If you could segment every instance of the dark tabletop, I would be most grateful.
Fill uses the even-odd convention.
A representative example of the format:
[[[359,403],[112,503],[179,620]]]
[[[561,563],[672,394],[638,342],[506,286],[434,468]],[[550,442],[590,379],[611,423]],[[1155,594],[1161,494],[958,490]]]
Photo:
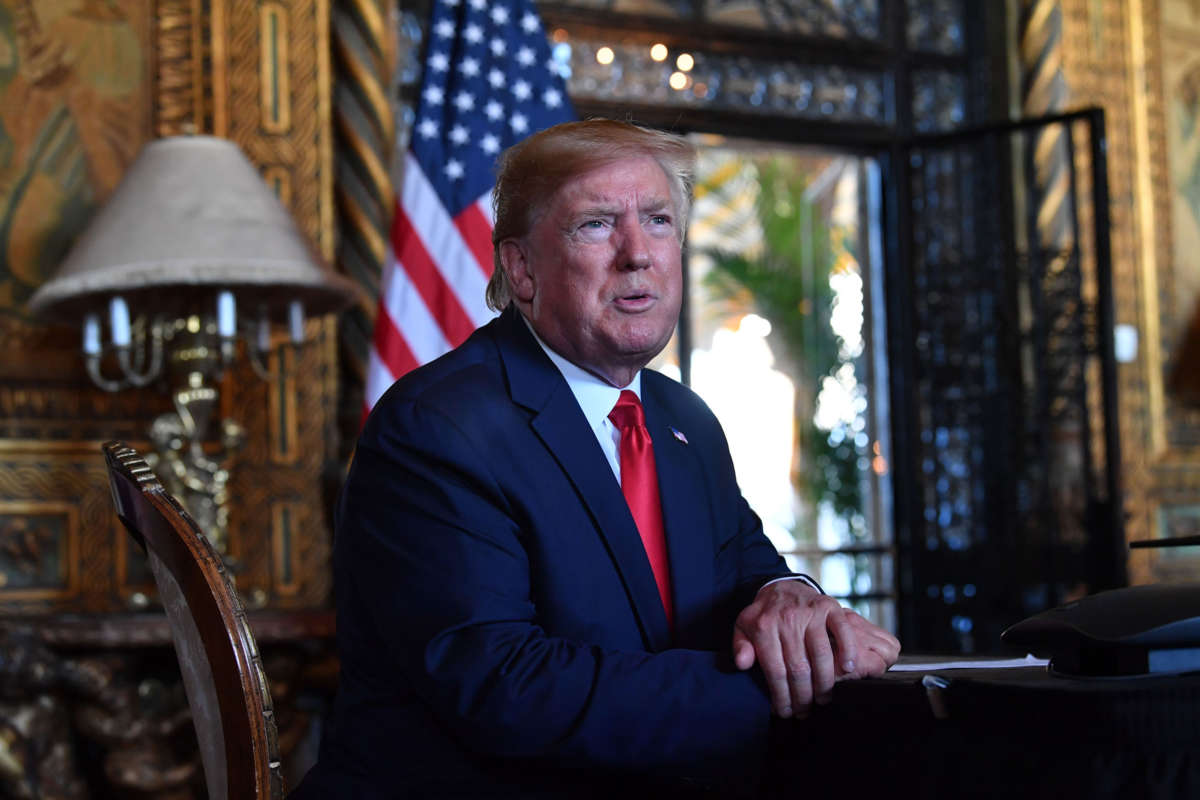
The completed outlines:
[[[1200,798],[1200,676],[1105,679],[1074,679],[1059,676],[1042,667],[1009,669],[938,669],[927,672],[893,672],[880,679],[838,683],[831,705],[817,708],[807,721],[776,720],[769,797],[798,796],[791,787],[848,797],[879,797],[1148,798]],[[908,656],[905,661],[927,661],[931,658]]]

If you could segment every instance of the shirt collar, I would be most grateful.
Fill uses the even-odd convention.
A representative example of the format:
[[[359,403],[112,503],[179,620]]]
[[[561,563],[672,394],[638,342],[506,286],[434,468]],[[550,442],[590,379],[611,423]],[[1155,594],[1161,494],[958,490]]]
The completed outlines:
[[[622,390],[613,386],[562,356],[549,347],[537,333],[523,314],[521,317],[539,345],[561,373],[575,397],[589,424],[595,429],[600,428],[617,402]],[[640,398],[640,387],[641,371],[639,370],[629,385],[623,388],[632,392]]]

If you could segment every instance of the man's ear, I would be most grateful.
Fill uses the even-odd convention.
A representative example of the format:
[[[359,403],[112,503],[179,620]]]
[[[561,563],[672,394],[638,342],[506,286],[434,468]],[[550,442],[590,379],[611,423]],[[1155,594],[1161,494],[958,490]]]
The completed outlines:
[[[535,294],[535,280],[530,268],[524,245],[516,239],[506,239],[500,243],[499,252],[502,267],[505,271],[514,298],[522,303],[531,303]]]

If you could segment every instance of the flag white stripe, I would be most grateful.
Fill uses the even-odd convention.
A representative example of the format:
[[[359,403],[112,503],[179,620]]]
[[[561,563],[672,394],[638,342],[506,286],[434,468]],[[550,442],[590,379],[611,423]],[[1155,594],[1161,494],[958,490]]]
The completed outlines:
[[[402,197],[402,204],[415,234],[420,238],[426,251],[436,265],[468,316],[477,326],[487,322],[493,315],[486,305],[485,294],[487,279],[486,274],[475,258],[413,155],[410,151],[407,157]],[[423,358],[414,350],[414,354],[423,362]]]
[[[391,319],[398,327],[398,334],[404,339],[417,363],[424,363],[435,358],[451,348],[438,321],[426,304],[401,264],[396,264],[390,256],[381,297]]]
[[[381,360],[376,349],[372,348],[369,354],[366,376],[364,401],[367,408],[372,408],[379,399],[396,378]]]
[[[494,228],[495,224],[494,213],[493,215],[492,191],[490,190],[477,199],[476,203],[488,223],[489,227]]]
[[[383,274],[384,278],[380,298],[390,320],[378,319],[375,326],[388,325],[387,337],[400,339],[420,364],[449,350],[449,345],[439,325],[402,268],[398,266],[390,253]],[[381,359],[376,347],[372,345],[369,356],[363,399],[369,409],[375,403],[397,377]]]

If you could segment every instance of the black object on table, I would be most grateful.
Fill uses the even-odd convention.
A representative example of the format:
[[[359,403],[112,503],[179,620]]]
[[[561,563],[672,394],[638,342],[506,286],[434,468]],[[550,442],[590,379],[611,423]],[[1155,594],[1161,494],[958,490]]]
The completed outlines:
[[[1040,667],[1008,669],[971,669],[892,673],[882,678],[837,684],[832,705],[817,708],[807,720],[776,720],[766,796],[992,798],[1090,798],[1200,798],[1200,675],[1087,680],[1059,677]],[[909,657],[907,662],[933,659]]]

